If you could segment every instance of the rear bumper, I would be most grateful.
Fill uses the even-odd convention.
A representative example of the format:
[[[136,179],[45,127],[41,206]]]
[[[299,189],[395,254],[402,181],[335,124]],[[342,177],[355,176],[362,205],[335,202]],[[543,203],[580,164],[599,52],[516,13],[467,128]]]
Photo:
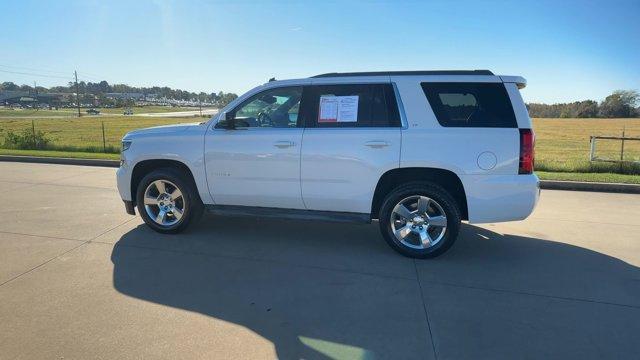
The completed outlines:
[[[462,179],[466,194],[470,223],[479,223],[500,222],[522,220],[529,216],[534,210],[540,196],[539,180],[537,176],[533,175],[465,175]]]

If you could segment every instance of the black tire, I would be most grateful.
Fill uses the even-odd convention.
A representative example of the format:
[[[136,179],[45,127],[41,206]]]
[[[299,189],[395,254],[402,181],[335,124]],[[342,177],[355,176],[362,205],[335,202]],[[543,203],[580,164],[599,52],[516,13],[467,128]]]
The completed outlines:
[[[137,187],[137,192],[136,196],[138,212],[146,224],[155,231],[165,234],[173,234],[180,233],[199,220],[203,213],[204,206],[197,192],[195,185],[191,180],[177,170],[170,168],[162,168],[153,171],[146,175],[140,182]],[[150,183],[159,180],[166,180],[174,184],[179,189],[182,194],[184,207],[182,216],[178,222],[169,226],[162,226],[155,222],[147,213],[144,203],[145,192]]]
[[[458,204],[448,192],[439,185],[429,182],[412,182],[400,186],[391,191],[384,200],[381,207],[379,215],[379,222],[381,233],[388,244],[395,250],[401,254],[408,257],[421,259],[437,257],[447,251],[454,243],[458,235],[461,222],[461,213]],[[418,249],[407,246],[398,240],[394,234],[391,225],[391,217],[394,207],[404,199],[415,195],[424,196],[432,199],[437,202],[444,211],[447,219],[447,224],[445,234],[436,244],[424,249]]]

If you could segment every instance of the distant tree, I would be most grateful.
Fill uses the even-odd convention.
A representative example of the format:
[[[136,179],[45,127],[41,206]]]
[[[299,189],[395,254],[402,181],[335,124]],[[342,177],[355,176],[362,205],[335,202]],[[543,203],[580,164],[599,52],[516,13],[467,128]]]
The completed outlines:
[[[604,101],[600,104],[599,113],[600,116],[609,118],[620,117],[630,117],[635,115],[635,107],[640,99],[640,94],[635,90],[618,90],[606,97]]]
[[[576,102],[576,107],[572,117],[581,118],[592,118],[598,116],[599,107],[597,102],[592,100],[585,100],[587,101]]]
[[[108,103],[125,106],[132,105],[122,101],[114,101],[106,99],[105,93],[133,93],[154,94],[161,98],[165,98],[175,100],[200,101],[213,104],[217,106],[223,106],[238,97],[232,93],[225,93],[221,91],[216,94],[215,92],[208,93],[204,92],[191,92],[178,89],[172,89],[168,87],[135,87],[124,84],[110,84],[104,80],[97,83],[81,81],[78,83],[79,93],[87,96],[86,99],[97,99],[99,103],[104,104]],[[57,86],[49,88],[38,87],[38,93],[52,92],[61,93],[76,93],[75,82],[68,82],[66,86]],[[19,86],[11,82],[4,82],[0,84],[0,90],[10,91],[15,90],[19,90],[31,92],[34,89],[28,85]]]
[[[15,84],[12,82],[2,82],[4,83],[0,84],[0,90],[11,91],[15,91],[19,89],[19,87]]]
[[[602,101],[599,105],[596,101],[591,100],[579,101],[571,103],[546,104],[534,103],[527,104],[530,116],[540,118],[580,118],[603,117],[607,118],[618,117],[640,117],[640,107],[637,106],[640,101],[640,94],[634,90],[617,90]]]

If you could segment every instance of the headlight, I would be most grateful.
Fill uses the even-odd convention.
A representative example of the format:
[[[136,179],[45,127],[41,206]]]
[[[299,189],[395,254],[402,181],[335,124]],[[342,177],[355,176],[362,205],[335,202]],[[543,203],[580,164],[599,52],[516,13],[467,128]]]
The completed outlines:
[[[129,149],[131,145],[132,141],[128,140],[126,141],[122,141],[122,152],[123,152]]]

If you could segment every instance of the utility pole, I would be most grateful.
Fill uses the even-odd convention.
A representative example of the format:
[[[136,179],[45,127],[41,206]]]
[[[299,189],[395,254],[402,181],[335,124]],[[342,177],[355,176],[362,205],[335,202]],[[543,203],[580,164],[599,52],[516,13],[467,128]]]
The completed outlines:
[[[200,117],[202,117],[202,106],[201,99],[200,95],[198,95],[199,105],[200,113]]]
[[[78,116],[81,117],[80,105],[79,94],[79,88],[77,75],[77,71],[74,71],[75,80],[76,94],[76,100],[77,106]]]
[[[39,109],[38,102],[38,98],[37,85],[35,80],[34,82],[34,87],[35,101],[36,111],[40,110]]]

